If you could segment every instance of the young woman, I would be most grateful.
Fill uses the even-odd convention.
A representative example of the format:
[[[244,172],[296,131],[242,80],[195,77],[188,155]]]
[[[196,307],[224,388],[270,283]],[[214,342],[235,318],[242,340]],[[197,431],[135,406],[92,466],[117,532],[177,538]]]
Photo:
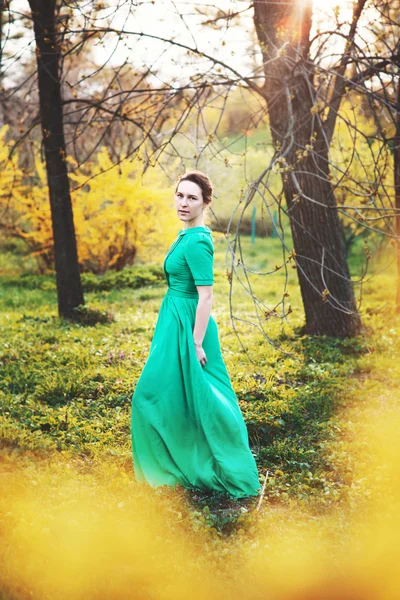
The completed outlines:
[[[212,298],[214,249],[210,227],[204,225],[204,211],[212,201],[213,187],[207,176],[199,171],[190,171],[179,177],[175,193],[176,213],[184,225],[165,257],[164,268],[168,289],[162,301],[147,360],[132,397],[132,445],[135,479],[155,487],[180,484],[185,487],[226,492],[237,498],[258,495],[260,487],[256,462],[249,448],[247,429],[221,353],[217,325],[211,314]]]

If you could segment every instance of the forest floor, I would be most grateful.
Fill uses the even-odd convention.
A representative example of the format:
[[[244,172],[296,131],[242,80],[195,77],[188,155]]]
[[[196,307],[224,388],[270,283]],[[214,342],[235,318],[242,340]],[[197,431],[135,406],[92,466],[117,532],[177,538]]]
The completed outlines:
[[[263,499],[233,500],[229,496],[162,487],[154,490],[134,482],[130,438],[131,396],[147,355],[165,285],[159,267],[149,267],[146,286],[146,267],[128,270],[121,279],[87,277],[85,298],[88,305],[111,317],[93,326],[58,320],[54,277],[5,272],[0,279],[0,598],[187,598],[263,598],[267,586],[273,598],[299,597],[292,590],[317,590],[326,575],[326,564],[336,564],[335,579],[343,598],[349,575],[373,597],[374,584],[366,571],[371,560],[389,587],[393,582],[386,572],[389,564],[374,554],[377,539],[385,531],[384,548],[391,548],[391,529],[381,519],[392,515],[392,503],[398,494],[398,477],[392,467],[400,456],[398,429],[400,319],[395,310],[395,276],[393,268],[380,271],[383,259],[376,255],[373,277],[363,285],[361,311],[366,333],[352,340],[303,336],[300,332],[303,316],[295,269],[289,268],[287,289],[283,269],[277,241],[270,239],[244,240],[243,246],[249,266],[256,271],[275,271],[270,275],[252,275],[253,292],[272,309],[285,291],[292,311],[287,322],[271,315],[264,328],[277,347],[271,346],[254,326],[237,321],[238,339],[230,323],[223,236],[215,236],[216,257],[213,315],[217,321],[222,351],[249,433],[250,444],[259,468],[261,485],[268,471]],[[252,300],[241,286],[234,284],[234,316],[255,321]],[[362,248],[352,256],[353,273],[361,272]],[[286,568],[291,570],[290,583],[284,576]]]

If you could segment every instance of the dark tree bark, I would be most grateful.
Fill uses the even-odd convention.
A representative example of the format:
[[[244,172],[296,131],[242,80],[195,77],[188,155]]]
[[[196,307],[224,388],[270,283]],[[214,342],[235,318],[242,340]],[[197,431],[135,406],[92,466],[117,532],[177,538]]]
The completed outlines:
[[[275,146],[284,159],[281,163],[283,187],[292,233],[298,274],[306,320],[304,332],[308,334],[347,337],[357,335],[362,329],[361,319],[358,313],[347,263],[343,231],[336,207],[336,202],[329,179],[328,150],[331,133],[323,130],[320,120],[315,118],[313,72],[313,65],[308,56],[312,9],[305,5],[301,23],[295,17],[296,3],[271,3],[259,1],[254,3],[254,17],[256,30],[263,56],[265,79],[263,94],[268,107],[270,125]],[[313,150],[302,156],[307,145]],[[334,119],[330,118],[330,128],[334,128]],[[278,53],[285,41],[287,46]]]
[[[395,199],[396,216],[397,254],[397,284],[396,307],[397,312],[400,312],[400,80],[397,83],[397,94],[396,101],[397,105],[395,137],[393,146],[394,152],[394,177]]]
[[[72,316],[74,308],[85,303],[81,283],[70,190],[70,186],[65,158],[65,144],[59,68],[59,53],[55,28],[55,18],[56,0],[28,0],[31,9],[35,34],[41,121],[51,209],[59,315],[63,317]]]
[[[0,0],[0,105],[2,112],[2,117],[0,123],[2,125],[7,123],[7,112],[5,109],[5,104],[3,98],[3,49],[4,37],[3,33],[4,27],[4,13],[6,8],[4,0]]]

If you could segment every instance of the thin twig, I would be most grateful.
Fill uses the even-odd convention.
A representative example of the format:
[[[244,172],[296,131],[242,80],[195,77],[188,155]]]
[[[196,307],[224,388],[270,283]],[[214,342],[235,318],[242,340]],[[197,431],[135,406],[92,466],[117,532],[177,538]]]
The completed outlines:
[[[263,498],[264,498],[266,485],[269,473],[269,471],[267,470],[261,492],[259,499],[257,504],[256,511],[259,511],[260,509]]]

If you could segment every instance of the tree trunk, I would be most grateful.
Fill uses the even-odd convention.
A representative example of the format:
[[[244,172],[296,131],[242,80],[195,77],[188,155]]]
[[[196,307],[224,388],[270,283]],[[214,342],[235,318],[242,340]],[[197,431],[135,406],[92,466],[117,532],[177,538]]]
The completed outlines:
[[[314,91],[312,65],[308,57],[308,42],[311,23],[311,9],[304,9],[301,23],[292,12],[294,4],[254,2],[256,30],[263,56],[265,77],[263,92],[268,108],[271,131],[276,149],[280,148],[286,162],[281,162],[283,187],[291,226],[297,269],[306,319],[304,332],[313,335],[327,335],[337,337],[350,337],[358,334],[363,327],[358,313],[346,258],[343,230],[336,208],[336,202],[329,179],[328,154],[327,143],[317,119],[313,117]],[[279,53],[277,49],[283,46],[284,40],[288,42],[284,50]],[[307,57],[307,69],[302,68],[304,57]],[[306,145],[314,146],[311,151],[305,151]]]
[[[78,259],[69,181],[65,157],[65,145],[59,71],[60,59],[55,30],[55,14],[56,0],[28,0],[31,9],[35,34],[41,121],[42,127],[51,210],[59,316],[66,317],[72,316],[74,308],[84,303]]]
[[[0,120],[0,126],[2,126],[8,122],[7,116],[7,112],[5,108],[5,104],[3,98],[3,55],[4,37],[3,30],[5,25],[4,20],[5,4],[4,0],[0,0],[0,105],[2,113],[2,117]]]
[[[394,154],[394,179],[395,197],[396,219],[396,228],[397,242],[396,246],[397,250],[397,285],[396,308],[397,312],[400,312],[400,80],[397,83],[397,97],[396,99],[397,103],[396,126],[395,137],[393,146]]]

